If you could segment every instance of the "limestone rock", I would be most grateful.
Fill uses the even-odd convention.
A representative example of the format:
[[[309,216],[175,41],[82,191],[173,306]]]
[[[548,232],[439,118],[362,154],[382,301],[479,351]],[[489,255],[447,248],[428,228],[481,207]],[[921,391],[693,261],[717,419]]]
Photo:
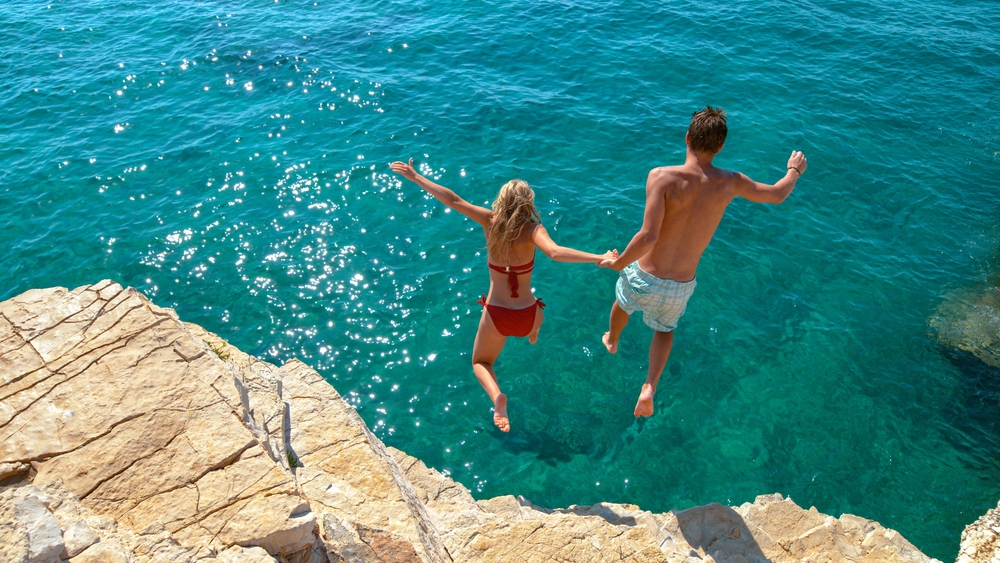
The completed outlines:
[[[364,563],[370,561],[379,561],[389,563],[419,561],[420,557],[412,543],[400,539],[387,532],[370,528],[361,524],[356,525],[349,520],[340,518],[332,514],[325,514],[323,524],[323,532],[327,550],[332,560],[347,563]]]
[[[303,502],[292,476],[272,460],[242,421],[242,405],[231,369],[191,336],[171,311],[160,309],[135,292],[108,281],[71,292],[63,289],[32,291],[0,304],[0,369],[3,375],[0,416],[0,464],[32,464],[34,485],[61,482],[91,513],[112,519],[138,534],[160,528],[181,547],[193,548],[194,553],[295,536],[287,549],[298,550],[316,540],[316,522],[301,520]],[[273,545],[276,555],[286,548]]]
[[[507,496],[476,502],[462,486],[401,451],[392,451],[427,508],[450,553],[459,561],[618,561],[625,556],[630,561],[749,563],[808,561],[841,562],[933,562],[895,531],[885,529],[875,522],[847,514],[838,519],[818,513],[815,509],[805,510],[780,495],[765,495],[736,509],[716,504],[655,515],[636,506],[606,503],[553,510],[536,507],[525,499]]]
[[[66,554],[71,558],[75,557],[94,544],[100,542],[100,536],[86,522],[80,521],[66,526],[63,535]]]
[[[22,463],[0,463],[0,481],[5,481],[12,478],[28,474],[31,468],[28,463]]]
[[[129,563],[130,559],[126,552],[120,549],[106,543],[99,543],[90,547],[77,556],[71,559],[71,563]]]
[[[992,509],[973,523],[966,527],[962,534],[961,544],[958,558],[956,563],[1000,563],[1000,503],[996,508]]]
[[[277,560],[270,556],[267,551],[260,547],[245,548],[240,546],[234,546],[219,554],[215,560],[219,563],[277,563]]]
[[[610,561],[663,562],[670,560],[659,546],[655,531],[639,521],[645,513],[634,506],[602,504],[591,507],[573,507],[562,510],[549,510],[535,506],[525,499],[508,496],[476,502],[464,487],[402,452],[393,449],[394,454],[429,512],[448,550],[456,561]]]
[[[8,488],[0,493],[0,522],[6,523],[0,530],[0,553],[2,561],[14,563],[46,563],[58,561],[64,549],[63,537],[57,520],[48,507],[49,499],[36,487],[29,485],[24,487]]]
[[[272,459],[286,470],[290,469],[287,439],[290,428],[286,404],[282,399],[282,381],[275,376],[276,367],[247,354],[232,346],[217,336],[192,323],[184,323],[185,328],[193,338],[205,344],[210,352],[229,365],[234,371],[234,383],[239,395],[243,422]]]
[[[246,354],[198,326],[181,322],[173,311],[157,307],[133,290],[108,281],[70,291],[60,288],[30,291],[0,304],[0,542],[1,562],[256,563],[443,562],[637,562],[702,563],[931,561],[897,533],[851,514],[835,518],[804,509],[778,495],[763,496],[736,509],[715,504],[656,515],[633,505],[603,503],[559,509],[542,508],[521,497],[507,496],[476,501],[464,486],[376,438],[355,411],[318,373],[294,359],[279,367]],[[962,563],[997,559],[1000,507],[966,530]]]
[[[783,499],[780,494],[758,496],[754,503],[745,503],[736,511],[743,519],[763,553],[774,562],[808,560],[909,562],[928,563],[935,561],[922,553],[897,532],[884,528],[876,522],[846,514],[839,519],[818,513],[815,509],[803,510],[789,499]]]
[[[379,552],[379,545],[392,552],[410,549],[424,562],[452,561],[449,553],[440,545],[437,532],[403,472],[381,442],[369,430],[361,418],[320,375],[297,360],[291,360],[277,371],[283,386],[283,395],[288,403],[291,430],[289,451],[297,462],[296,474],[302,491],[316,510],[334,515],[348,522],[357,530],[370,530],[380,541],[368,545],[380,558],[389,556]],[[329,546],[330,538],[324,537]]]
[[[195,325],[186,324],[188,331],[218,356],[223,357],[234,370],[245,424],[278,462],[293,473],[303,497],[308,498],[312,509],[325,516],[321,530],[327,551],[353,553],[354,547],[345,548],[324,533],[338,529],[325,524],[342,520],[350,529],[363,534],[366,557],[389,561],[398,559],[401,552],[407,561],[452,561],[439,544],[437,535],[402,471],[380,441],[372,435],[361,418],[318,373],[295,359],[280,368],[249,356]]]

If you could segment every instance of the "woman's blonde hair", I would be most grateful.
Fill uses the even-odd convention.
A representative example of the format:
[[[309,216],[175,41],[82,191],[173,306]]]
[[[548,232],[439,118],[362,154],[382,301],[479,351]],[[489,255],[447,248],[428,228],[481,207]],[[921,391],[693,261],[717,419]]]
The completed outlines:
[[[487,237],[487,250],[491,259],[502,264],[508,264],[512,245],[521,232],[522,226],[533,221],[540,222],[540,215],[534,204],[534,193],[526,181],[515,179],[508,182],[502,186],[496,199],[492,205],[493,216],[490,231]]]

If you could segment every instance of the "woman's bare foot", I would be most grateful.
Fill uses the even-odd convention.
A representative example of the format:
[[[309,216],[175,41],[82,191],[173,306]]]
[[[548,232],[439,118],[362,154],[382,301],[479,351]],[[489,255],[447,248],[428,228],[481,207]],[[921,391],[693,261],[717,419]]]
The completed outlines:
[[[505,395],[502,393],[497,396],[494,409],[494,424],[503,432],[509,432],[510,428],[506,407],[507,399]]]
[[[648,417],[652,415],[654,411],[653,406],[653,400],[654,390],[650,384],[644,384],[635,408],[634,413],[634,417]]]
[[[602,338],[602,341],[610,354],[615,354],[617,351],[618,342],[610,343],[610,332],[605,332]]]

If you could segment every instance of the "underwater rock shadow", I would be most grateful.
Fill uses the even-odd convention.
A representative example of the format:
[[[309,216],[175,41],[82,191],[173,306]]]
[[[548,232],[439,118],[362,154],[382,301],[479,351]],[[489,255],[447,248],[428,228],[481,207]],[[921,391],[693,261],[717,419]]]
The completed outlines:
[[[962,373],[960,399],[949,403],[943,411],[949,426],[958,431],[945,433],[946,438],[958,451],[963,453],[962,459],[980,469],[990,469],[1000,475],[1000,404],[1000,369],[989,365],[972,353],[951,348],[942,348],[940,353]]]
[[[500,439],[504,449],[513,454],[528,453],[534,455],[536,459],[552,466],[571,461],[573,454],[583,453],[572,448],[545,432],[526,431],[522,430],[501,435]]]
[[[1000,359],[1000,288],[993,283],[999,279],[982,286],[956,290],[946,295],[927,320],[928,338],[935,343],[940,354],[958,370],[956,397],[943,406],[942,413],[949,428],[943,435],[961,455],[962,461],[977,470],[984,470],[1000,478]]]

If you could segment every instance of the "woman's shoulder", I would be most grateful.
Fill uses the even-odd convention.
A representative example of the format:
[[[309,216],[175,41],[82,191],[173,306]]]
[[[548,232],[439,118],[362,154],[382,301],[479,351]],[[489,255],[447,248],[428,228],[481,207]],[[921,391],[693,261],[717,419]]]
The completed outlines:
[[[521,232],[518,238],[518,242],[526,244],[533,244],[532,239],[533,241],[534,234],[537,229],[542,226],[540,222],[534,221],[527,221],[522,227]]]

